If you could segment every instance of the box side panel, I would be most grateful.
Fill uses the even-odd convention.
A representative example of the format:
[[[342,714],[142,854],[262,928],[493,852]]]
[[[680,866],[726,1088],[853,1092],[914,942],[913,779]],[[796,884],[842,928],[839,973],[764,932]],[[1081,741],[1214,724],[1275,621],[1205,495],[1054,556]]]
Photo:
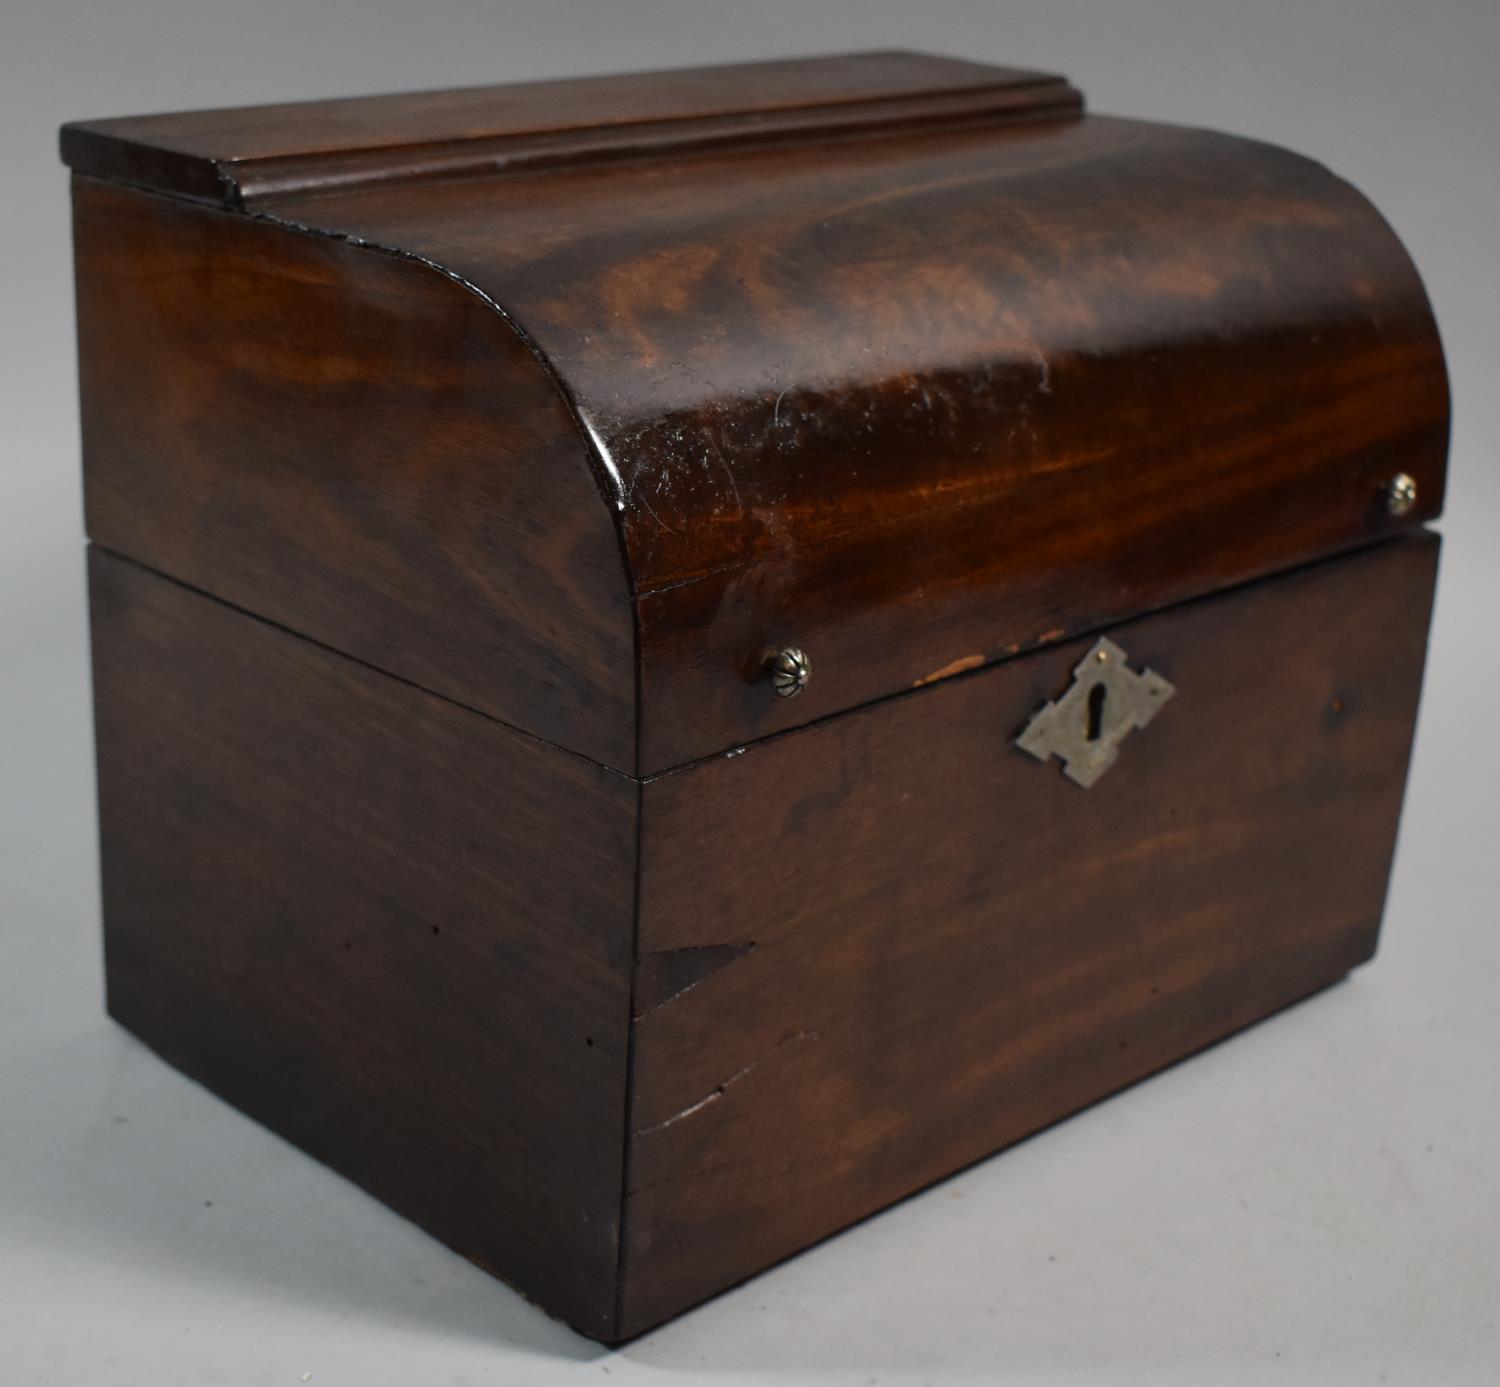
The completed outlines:
[[[91,564],[107,978],[110,1013],[175,1065],[589,1334],[609,1333],[615,1307],[637,792],[635,784],[94,549]]]
[[[1177,691],[1087,791],[1013,745],[1032,713],[1062,693],[1091,641],[1076,641],[648,782],[643,803],[642,898],[637,991],[622,1287],[623,1333],[639,1331],[867,1214],[1335,980],[1375,950],[1419,694],[1438,541],[1405,539],[1124,625],[1110,632],[1135,667],[1164,675]]]
[[[90,536],[100,544],[414,683],[615,767],[634,769],[634,625],[619,538],[578,429],[556,385],[527,345],[485,299],[425,264],[250,218],[82,179],[74,185],[86,509]]]

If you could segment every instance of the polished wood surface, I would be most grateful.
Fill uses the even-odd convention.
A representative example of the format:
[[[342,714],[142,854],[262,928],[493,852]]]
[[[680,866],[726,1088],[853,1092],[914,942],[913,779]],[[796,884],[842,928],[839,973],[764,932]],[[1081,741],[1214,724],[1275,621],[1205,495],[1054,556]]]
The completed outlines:
[[[61,145],[64,160],[81,173],[235,207],[278,192],[390,179],[507,171],[540,164],[623,157],[655,149],[777,140],[812,134],[844,134],[933,121],[1013,119],[1078,110],[1081,95],[1056,75],[908,52],[874,52],[550,81],[77,122],[63,127]]]
[[[1133,664],[1170,677],[1178,693],[1088,792],[1012,745],[1029,714],[1062,691],[1087,640],[1067,643],[642,783],[526,737],[97,549],[90,554],[109,1010],[167,1059],[595,1338],[625,1340],[790,1253],[1334,980],[1374,951],[1415,716],[1438,543],[1432,535],[1392,543],[1116,628]]]
[[[959,662],[982,663],[1374,538],[1436,514],[1442,499],[1449,406],[1441,351],[1423,290],[1401,246],[1369,203],[1317,165],[1275,148],[1208,133],[1091,117],[1024,128],[931,132],[828,149],[812,145],[430,186],[419,200],[394,184],[326,198],[272,200],[267,211],[423,253],[505,302],[565,381],[611,478],[634,578],[640,628],[642,773],[656,771],[910,687]],[[808,651],[817,673],[797,700],[770,697],[759,670],[765,652],[790,642]],[[1382,507],[1382,485],[1400,468],[1418,478],[1419,506],[1397,523]]]
[[[219,211],[80,179],[74,189],[86,519],[91,537],[111,549],[411,682],[615,767],[634,767],[634,623],[618,536],[563,396],[522,339],[487,303],[429,267]]]
[[[1442,508],[1449,403],[1441,348],[1420,280],[1390,228],[1357,192],[1309,159],[1231,136],[1088,115],[1062,79],[902,54],[101,123],[64,132],[74,177],[86,513],[90,536],[109,1007],[170,1060],[598,1339],[626,1339],[807,1244],[1334,980],[1374,949],[1418,696],[1438,543],[1420,527]],[[1087,792],[1017,750],[1013,738],[1102,629],[1178,692]],[[785,644],[807,651],[813,679],[798,698],[776,698],[762,663]],[[1414,506],[1386,505],[1396,474],[1414,479]]]
[[[108,1002],[112,1014],[173,1063],[588,1333],[607,1338],[614,1330],[638,788],[633,782],[297,638],[95,548],[90,562]]]
[[[859,1218],[1164,1066],[1338,978],[1375,950],[1418,699],[1438,545],[1434,536],[1391,544],[1115,629],[1135,669],[1150,667],[1176,684],[1176,695],[1087,792],[1014,747],[1013,737],[1039,705],[1061,693],[1089,641],[1075,641],[650,781],[643,797],[639,969],[701,957],[695,976],[635,1010],[621,1333],[636,1333]]]
[[[1229,135],[1059,112],[1020,126],[995,114],[839,139],[813,129],[783,142],[688,151],[665,140],[629,161],[413,180],[393,161],[381,177],[310,176],[312,186],[256,196],[254,225],[137,193],[79,193],[87,409],[98,411],[92,483],[128,499],[151,468],[174,476],[212,450],[264,484],[245,536],[238,510],[199,508],[191,532],[224,553],[265,553],[266,517],[296,525],[302,480],[268,472],[255,455],[341,456],[339,490],[316,496],[317,526],[341,527],[356,506],[400,516],[413,548],[329,553],[357,647],[308,610],[324,575],[298,596],[245,578],[231,600],[629,773],[649,774],[1117,620],[1380,538],[1438,514],[1443,497],[1449,402],[1441,350],[1423,288],[1398,240],[1360,194],[1308,159]],[[433,601],[423,545],[455,521],[443,498],[468,489],[461,524],[502,527],[548,503],[511,489],[541,479],[572,540],[565,616],[522,570],[557,562],[537,536],[460,555],[465,584],[517,596],[489,640],[486,603]],[[721,106],[912,99],[984,85],[973,66],[904,69],[849,58],[820,98],[809,68],[789,88],[753,71],[729,84]],[[357,104],[302,137],[326,159],[340,138],[362,159],[384,125],[468,138],[471,112],[463,98]],[[579,123],[703,105],[704,79],[674,88],[591,86],[517,98],[517,130],[555,109]],[[287,151],[296,120],[273,114],[165,118],[131,129],[235,158]],[[410,311],[422,350],[421,399],[388,397],[389,353],[348,362],[336,302],[346,298],[381,326]],[[761,673],[766,652],[788,642],[808,650],[817,673],[801,698],[773,698]],[[577,692],[564,667],[543,668],[524,608],[550,633],[588,626]],[[232,356],[247,331],[285,368],[273,394]],[[390,593],[349,593],[349,582],[400,589],[416,581],[402,627],[382,637]],[[1418,505],[1393,518],[1381,490],[1398,469],[1417,479]],[[179,552],[142,543],[127,552],[192,582]],[[131,329],[168,349],[121,363],[115,347]],[[194,425],[184,439],[158,427],[149,449],[130,442],[176,410]],[[463,409],[439,410],[443,371],[461,373]],[[414,632],[417,611],[443,613],[430,633]],[[417,419],[438,431],[408,446]]]

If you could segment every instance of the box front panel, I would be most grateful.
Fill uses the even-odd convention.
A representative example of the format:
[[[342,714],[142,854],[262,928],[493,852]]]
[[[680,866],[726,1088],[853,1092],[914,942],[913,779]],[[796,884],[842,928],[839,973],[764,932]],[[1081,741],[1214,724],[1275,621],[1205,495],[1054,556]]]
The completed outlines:
[[[634,1333],[869,1213],[1333,981],[1372,954],[1377,940],[1418,698],[1439,543],[1429,536],[1395,542],[1111,629],[1132,670],[1153,670],[1175,690],[1087,790],[1015,745],[1034,712],[1063,695],[1093,640],[1085,639],[917,692],[648,782],[645,797],[621,1330]],[[1109,719],[1085,699],[1068,716]]]

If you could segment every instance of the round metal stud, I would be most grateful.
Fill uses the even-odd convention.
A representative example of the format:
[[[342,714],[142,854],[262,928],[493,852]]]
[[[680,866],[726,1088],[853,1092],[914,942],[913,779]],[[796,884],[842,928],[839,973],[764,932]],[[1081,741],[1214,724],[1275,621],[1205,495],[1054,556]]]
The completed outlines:
[[[1388,512],[1394,516],[1402,516],[1411,511],[1417,502],[1418,492],[1416,480],[1408,474],[1403,472],[1395,475],[1388,484],[1386,490],[1386,504]]]
[[[768,657],[766,666],[773,689],[779,697],[788,698],[799,694],[810,680],[810,664],[802,649],[788,646],[779,650]]]

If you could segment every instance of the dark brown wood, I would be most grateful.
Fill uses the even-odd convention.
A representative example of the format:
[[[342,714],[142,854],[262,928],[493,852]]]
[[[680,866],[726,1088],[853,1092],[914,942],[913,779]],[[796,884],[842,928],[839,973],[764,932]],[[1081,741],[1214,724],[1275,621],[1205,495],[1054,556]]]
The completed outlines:
[[[828,149],[811,144],[496,180],[452,181],[423,193],[375,185],[335,199],[272,199],[267,210],[431,256],[503,301],[567,381],[614,483],[639,600],[643,774],[910,687],[961,661],[982,663],[1349,546],[1436,514],[1442,499],[1449,407],[1441,351],[1422,287],[1398,241],[1360,195],[1314,164],[1278,149],[1211,133],[1092,118],[1042,126],[928,133]],[[758,674],[764,651],[790,640],[813,655],[816,677],[796,701],[771,698]],[[1398,523],[1381,506],[1381,486],[1400,467],[1419,479],[1420,505]]]
[[[171,1060],[598,1339],[627,1338],[826,1234],[1332,981],[1374,950],[1411,741],[1438,546],[1420,527],[1442,507],[1449,404],[1441,350],[1422,285],[1396,237],[1360,194],[1311,161],[1246,139],[1090,116],[1062,78],[909,55],[861,55],[815,62],[102,122],[64,131],[74,169],[86,510],[90,538],[110,1010]],[[1101,629],[1178,691],[1088,792],[1012,745]],[[812,659],[807,690],[779,700],[762,672],[769,651],[792,643]],[[1399,472],[1415,480],[1414,506],[1386,503]]]
[[[432,330],[431,358],[463,372],[478,422],[411,452],[402,476],[422,499],[464,484],[522,417],[549,420],[504,480],[534,476],[533,452],[548,452],[547,484],[573,488],[553,509],[574,517],[591,456],[607,513],[575,523],[598,571],[560,614],[537,583],[520,600],[550,632],[592,623],[585,651],[610,646],[575,693],[556,669],[537,698],[502,707],[504,678],[475,648],[534,677],[539,650],[486,641],[482,605],[452,606],[457,631],[378,637],[425,660],[421,673],[313,627],[282,592],[231,599],[628,772],[648,774],[1114,621],[1358,545],[1431,518],[1442,506],[1449,406],[1441,350],[1422,286],[1398,240],[1361,195],[1309,160],[1241,138],[1046,109],[1051,118],[1017,126],[999,113],[835,140],[812,128],[781,143],[687,151],[663,138],[646,158],[507,175],[505,168],[417,183],[394,152],[383,176],[306,173],[313,187],[256,193],[255,265],[272,308],[297,296],[306,264],[341,266],[334,292],[360,302],[365,254],[304,235],[306,228],[432,262],[475,292]],[[342,105],[298,136],[294,113],[162,117],[127,132],[232,163],[304,150],[368,160],[381,139],[469,138],[474,99]],[[820,95],[814,69],[728,81],[719,109],[935,99],[954,90],[1041,91],[1006,71],[849,61]],[[177,254],[151,257],[154,275],[86,336],[109,359],[127,321],[155,334],[175,283],[192,313],[236,292],[235,265],[215,262],[215,213],[179,209],[141,222],[182,221]],[[291,355],[271,413],[255,376],[232,368],[188,373],[198,400],[262,428],[255,450],[289,447],[275,432],[307,407],[300,381],[343,371],[335,317],[326,337]],[[348,452],[350,499],[386,506],[380,449],[392,418],[428,417],[408,399],[371,418],[385,361],[361,361],[333,419]],[[99,472],[142,428],[134,401],[169,419],[181,391],[153,354],[84,392],[110,424],[91,432]],[[670,115],[691,125],[716,81],[710,76],[652,96],[650,85],[578,90],[574,124]],[[89,197],[79,226],[86,287],[126,278],[147,249],[113,223],[94,230]],[[797,700],[774,699],[759,674],[766,650],[792,641],[813,655],[816,678]],[[484,303],[498,305],[555,375],[578,429],[504,329],[476,330]],[[405,586],[420,551],[337,554],[338,567]],[[529,141],[573,98],[560,87],[492,120]],[[428,292],[456,306],[462,290],[408,263],[382,272],[386,294]],[[203,545],[260,553],[222,509],[196,518]],[[377,634],[388,617],[387,595],[338,594],[351,622]],[[1398,468],[1417,478],[1418,505],[1398,519],[1384,509],[1381,489]],[[389,498],[417,544],[447,515]],[[227,330],[274,340],[292,324],[240,314]],[[188,445],[157,433],[150,464],[175,473]],[[212,430],[193,419],[230,458],[249,454],[242,430]],[[503,386],[479,396],[492,365],[476,342],[507,358]],[[614,577],[605,524],[616,526],[629,576]],[[205,346],[180,324],[167,329],[173,352]],[[637,706],[640,734],[625,748],[619,726]],[[131,551],[172,573],[177,554]],[[536,563],[542,544],[494,551]],[[297,506],[268,488],[258,507]],[[461,570],[485,583],[484,554]],[[519,591],[506,571],[489,591]],[[318,516],[351,509],[327,496]]]
[[[359,659],[611,766],[633,767],[635,736],[634,637],[626,574],[614,525],[562,393],[525,343],[487,301],[425,265],[207,208],[82,180],[74,188],[86,515],[90,536],[103,545]]]
[[[1073,642],[648,782],[644,791],[639,965],[702,950],[720,965],[635,1020],[621,1333],[636,1333],[859,1218],[1338,979],[1375,950],[1418,698],[1438,545],[1434,537],[1399,542],[1139,621],[1111,633],[1135,662],[1173,680],[1178,693],[1087,792],[1011,745],[1030,713],[1063,690],[1088,641]]]
[[[607,1338],[614,1329],[637,796],[634,782],[370,670],[94,548],[90,562],[108,995],[111,1013],[170,1061],[587,1332]]]
[[[679,147],[841,134],[941,120],[1006,119],[1078,111],[1081,96],[1060,76],[907,52],[878,52],[369,97],[80,122],[62,128],[63,159],[81,173],[236,207],[273,193],[391,179],[497,171]]]

